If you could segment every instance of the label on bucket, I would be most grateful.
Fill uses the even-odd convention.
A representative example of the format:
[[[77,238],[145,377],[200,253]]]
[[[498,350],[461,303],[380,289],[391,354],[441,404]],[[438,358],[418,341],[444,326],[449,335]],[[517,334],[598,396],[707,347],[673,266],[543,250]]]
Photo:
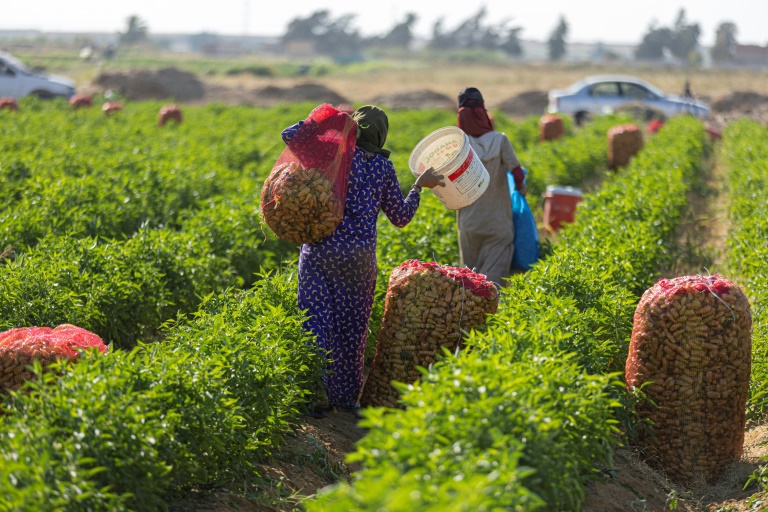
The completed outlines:
[[[485,178],[484,173],[475,171],[473,172],[467,172],[472,166],[475,161],[480,163],[479,159],[474,160],[475,156],[474,152],[470,149],[468,156],[458,169],[447,177],[461,194],[467,194],[474,189],[482,187]]]
[[[409,159],[409,166],[416,177],[432,166],[443,178],[444,186],[430,189],[446,207],[454,210],[463,208],[471,204],[483,194],[488,186],[489,176],[487,171],[480,160],[472,149],[467,135],[457,127],[444,127],[433,132],[423,139],[413,150]]]
[[[441,143],[434,147],[430,147],[428,152],[425,156],[425,160],[420,160],[418,170],[421,174],[429,167],[439,168],[443,166],[453,158],[461,149],[462,139],[453,139],[446,141],[440,141]]]

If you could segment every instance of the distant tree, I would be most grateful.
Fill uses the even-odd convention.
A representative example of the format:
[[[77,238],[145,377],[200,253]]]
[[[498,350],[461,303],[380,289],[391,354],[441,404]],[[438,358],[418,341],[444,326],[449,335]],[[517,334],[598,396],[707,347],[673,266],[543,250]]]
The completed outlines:
[[[655,23],[651,25],[635,52],[635,58],[642,60],[663,60],[666,51],[684,63],[696,65],[702,61],[698,51],[701,30],[697,23],[687,23],[685,9],[680,9],[673,28],[663,27],[656,27]]]
[[[350,56],[358,54],[361,47],[362,39],[358,32],[351,26],[355,16],[350,14],[343,15],[336,19],[332,19],[327,9],[314,12],[305,18],[296,18],[289,23],[286,34],[282,36],[283,43],[291,41],[309,41],[313,42],[318,53],[335,56]]]
[[[735,24],[731,22],[723,22],[718,27],[716,31],[715,43],[714,44],[711,51],[712,57],[715,62],[722,63],[729,62],[733,57],[733,47],[736,43],[737,28]]]
[[[568,26],[563,16],[561,16],[558,24],[548,39],[548,46],[549,60],[553,61],[557,61],[562,59],[566,52],[566,43],[565,39],[568,32]]]
[[[486,23],[487,9],[482,6],[477,12],[462,22],[453,30],[444,30],[444,21],[441,17],[433,25],[432,37],[429,46],[435,50],[480,49],[494,51],[502,51],[508,54],[517,56],[522,55],[522,47],[518,36],[523,29],[519,27],[508,27],[509,20],[502,20],[494,24]]]
[[[651,25],[638,46],[635,51],[635,58],[641,60],[663,60],[665,48],[668,48],[672,40],[672,31],[668,28],[656,28],[655,25]]]
[[[687,61],[694,58],[692,54],[696,51],[699,41],[698,41],[701,31],[698,24],[689,24],[686,19],[686,14],[684,9],[680,9],[675,24],[671,42],[669,49],[674,56],[683,61]]]
[[[136,15],[133,15],[126,19],[127,25],[127,30],[119,35],[119,42],[124,45],[133,45],[148,40],[148,28],[145,22]]]
[[[504,52],[511,56],[520,57],[524,54],[520,39],[520,33],[524,30],[520,27],[514,27],[509,29],[508,30],[506,36],[502,40],[499,46]]]
[[[408,13],[404,21],[395,25],[388,33],[381,37],[373,40],[371,43],[387,47],[404,48],[409,48],[414,40],[413,27],[418,19],[417,15],[413,13]]]

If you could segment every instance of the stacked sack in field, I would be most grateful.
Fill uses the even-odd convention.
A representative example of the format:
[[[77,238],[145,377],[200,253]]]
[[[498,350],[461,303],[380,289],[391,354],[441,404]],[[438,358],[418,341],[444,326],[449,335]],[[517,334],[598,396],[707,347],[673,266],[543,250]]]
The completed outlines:
[[[539,141],[548,141],[555,140],[563,136],[565,132],[564,124],[562,119],[560,116],[547,114],[541,117],[539,123]]]
[[[120,102],[112,101],[106,101],[102,106],[102,110],[106,115],[110,116],[114,115],[122,110],[123,106]]]
[[[386,298],[385,310],[372,367],[364,387],[361,399],[361,406],[400,407],[398,391],[391,385],[392,381],[411,383],[417,380],[420,374],[416,366],[426,367],[435,362],[443,347],[453,352],[462,345],[462,331],[482,326],[486,323],[487,316],[496,312],[499,298],[497,288],[483,275],[475,273],[468,269],[440,265],[434,262],[423,262],[410,259],[391,272]]]
[[[38,327],[16,328],[0,333],[0,393],[15,390],[22,386],[24,382],[34,377],[27,367],[37,360],[44,367],[59,359],[74,360],[80,356],[80,350],[86,350],[95,347],[100,352],[104,352],[108,349],[99,336],[79,327],[68,324],[62,324],[55,328],[45,327]]]
[[[158,115],[158,126],[161,127],[165,126],[169,121],[173,121],[177,124],[181,124],[183,116],[181,110],[177,105],[173,104],[165,105],[160,109]]]
[[[608,143],[608,164],[609,168],[615,170],[628,165],[630,159],[638,153],[643,148],[643,136],[641,131],[635,124],[626,124],[610,128],[607,135]]]
[[[82,108],[91,108],[93,100],[92,96],[88,95],[77,94],[72,96],[69,100],[69,105],[75,110]]]
[[[645,292],[635,312],[633,329],[626,367],[626,382],[629,390],[641,388],[647,399],[637,407],[640,418],[651,421],[650,430],[641,429],[637,444],[646,451],[649,463],[665,471],[670,478],[681,483],[704,480],[711,481],[718,477],[726,466],[739,458],[742,452],[746,417],[745,410],[749,384],[751,361],[751,314],[747,298],[737,286],[722,277],[714,276],[687,276],[661,281]]]
[[[5,110],[18,111],[19,107],[16,99],[7,97],[2,97],[0,100],[0,110]]]
[[[279,238],[297,244],[314,243],[332,234],[343,218],[348,182],[356,140],[357,125],[348,114],[325,104],[315,108],[286,147],[263,185],[261,193],[261,209],[267,224]]]

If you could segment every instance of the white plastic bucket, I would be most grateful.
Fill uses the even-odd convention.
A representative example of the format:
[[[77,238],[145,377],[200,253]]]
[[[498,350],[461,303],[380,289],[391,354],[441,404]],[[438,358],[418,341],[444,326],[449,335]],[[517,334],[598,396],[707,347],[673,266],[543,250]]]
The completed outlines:
[[[487,189],[490,178],[488,172],[471,147],[468,136],[459,128],[449,126],[434,131],[420,141],[410,155],[409,164],[411,172],[417,177],[432,166],[438,174],[444,177],[445,188],[438,186],[431,189],[447,209],[456,210],[466,207],[475,202]]]

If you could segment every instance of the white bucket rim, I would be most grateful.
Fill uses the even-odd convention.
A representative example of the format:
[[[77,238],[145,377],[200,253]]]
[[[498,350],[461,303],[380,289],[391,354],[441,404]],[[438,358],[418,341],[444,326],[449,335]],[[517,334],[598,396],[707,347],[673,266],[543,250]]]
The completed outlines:
[[[419,143],[415,146],[410,155],[408,163],[410,169],[413,174],[418,177],[421,173],[413,167],[418,163],[414,161],[423,149],[445,133],[453,133],[462,137],[462,146],[467,146],[470,150],[468,137],[464,131],[457,127],[453,126],[446,126],[435,130],[423,137]],[[444,174],[441,172],[452,165],[457,159],[466,158],[466,155],[462,156],[463,151],[455,155],[443,165],[435,169],[435,173]]]
[[[557,186],[549,185],[546,189],[546,193],[575,196],[581,197],[583,192],[578,188],[567,186]]]

